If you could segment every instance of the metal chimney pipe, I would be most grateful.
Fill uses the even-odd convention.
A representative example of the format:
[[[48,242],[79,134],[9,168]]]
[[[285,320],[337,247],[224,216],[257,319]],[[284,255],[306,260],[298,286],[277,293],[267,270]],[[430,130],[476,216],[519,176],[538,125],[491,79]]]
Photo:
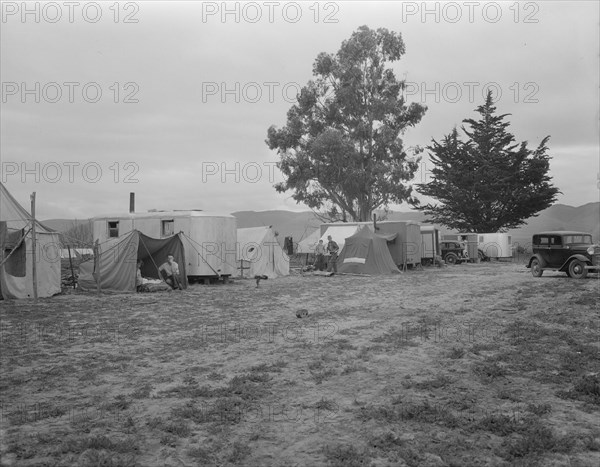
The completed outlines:
[[[134,192],[130,192],[130,204],[129,211],[130,213],[134,213],[135,211],[135,194]]]

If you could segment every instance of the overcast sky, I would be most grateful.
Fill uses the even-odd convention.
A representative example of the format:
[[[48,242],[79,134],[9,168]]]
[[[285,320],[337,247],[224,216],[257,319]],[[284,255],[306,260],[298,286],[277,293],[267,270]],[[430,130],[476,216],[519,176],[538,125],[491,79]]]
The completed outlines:
[[[420,125],[404,134],[406,146],[429,144],[432,138],[439,139],[465,118],[472,118],[489,85],[498,95],[498,112],[510,114],[511,130],[518,140],[537,146],[542,138],[550,134],[551,174],[562,192],[557,202],[576,206],[598,200],[599,146],[599,2],[432,2],[425,5],[421,2],[228,2],[120,2],[79,2],[28,3],[24,13],[22,1],[2,3],[1,44],[2,95],[1,130],[2,183],[29,209],[29,194],[36,190],[38,218],[82,218],[128,210],[129,192],[136,192],[136,209],[198,209],[227,212],[246,210],[307,210],[291,198],[291,193],[277,194],[272,186],[282,179],[274,164],[279,158],[264,142],[269,125],[282,126],[297,91],[310,79],[313,61],[320,52],[335,53],[359,26],[384,27],[402,34],[407,54],[393,66],[397,76],[408,80],[407,99],[427,104],[428,110]],[[427,163],[423,163],[414,182],[427,181]],[[395,211],[408,211],[407,205],[391,206]]]

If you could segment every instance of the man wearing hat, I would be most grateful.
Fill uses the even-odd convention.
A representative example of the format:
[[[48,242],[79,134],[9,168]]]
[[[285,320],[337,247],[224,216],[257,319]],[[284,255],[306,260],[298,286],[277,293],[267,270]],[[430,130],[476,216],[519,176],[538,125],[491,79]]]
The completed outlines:
[[[328,238],[327,251],[330,255],[328,265],[327,272],[337,273],[337,260],[339,249],[338,244],[333,240],[331,234],[326,238]]]

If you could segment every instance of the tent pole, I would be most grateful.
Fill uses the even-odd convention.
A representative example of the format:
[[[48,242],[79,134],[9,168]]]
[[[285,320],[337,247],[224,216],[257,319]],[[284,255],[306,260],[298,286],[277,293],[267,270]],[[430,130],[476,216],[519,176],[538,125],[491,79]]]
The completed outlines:
[[[96,274],[97,292],[99,296],[101,292],[101,284],[100,261],[100,256],[99,239],[96,239],[96,241],[94,247],[94,252],[95,270]]]
[[[32,233],[32,270],[33,292],[34,300],[37,304],[38,297],[37,280],[36,255],[36,247],[37,249],[36,240],[36,227],[35,212],[36,192],[33,192],[30,197],[31,201]]]
[[[75,280],[73,267],[71,254],[71,250],[69,245],[67,245],[69,256],[70,267],[72,275],[73,284],[73,288],[76,288],[76,282]]]

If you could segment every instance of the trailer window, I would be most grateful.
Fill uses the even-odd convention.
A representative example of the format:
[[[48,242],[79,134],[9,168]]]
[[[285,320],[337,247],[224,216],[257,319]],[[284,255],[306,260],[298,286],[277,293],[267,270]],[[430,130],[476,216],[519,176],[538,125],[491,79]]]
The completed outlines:
[[[108,221],[108,228],[109,238],[115,238],[119,236],[119,222],[117,221]]]
[[[172,236],[174,233],[174,221],[172,220],[163,220],[162,223],[162,235],[163,237]]]

